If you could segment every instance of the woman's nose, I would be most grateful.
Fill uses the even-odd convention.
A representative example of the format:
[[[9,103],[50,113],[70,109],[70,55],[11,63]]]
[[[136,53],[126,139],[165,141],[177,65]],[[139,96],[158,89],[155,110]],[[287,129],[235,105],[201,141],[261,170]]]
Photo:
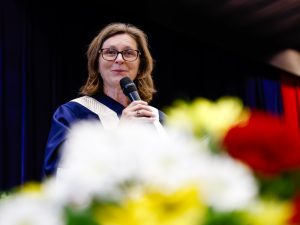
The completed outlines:
[[[121,52],[120,51],[117,55],[116,60],[115,58],[115,62],[124,62],[124,60]]]

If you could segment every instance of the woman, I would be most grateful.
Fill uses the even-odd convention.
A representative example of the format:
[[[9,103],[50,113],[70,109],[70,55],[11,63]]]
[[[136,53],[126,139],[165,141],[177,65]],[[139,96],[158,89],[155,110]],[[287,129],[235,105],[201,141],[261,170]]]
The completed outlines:
[[[45,175],[53,174],[56,170],[59,159],[59,149],[66,138],[68,130],[72,124],[80,120],[95,119],[101,122],[105,129],[113,129],[117,127],[120,121],[141,121],[154,124],[157,129],[162,130],[157,124],[163,123],[164,119],[164,113],[147,104],[152,100],[153,95],[156,91],[154,86],[152,77],[153,65],[153,60],[148,48],[147,35],[140,29],[130,24],[118,23],[112,23],[103,28],[90,44],[87,52],[88,64],[88,77],[86,82],[80,89],[80,97],[66,103],[58,107],[53,116],[51,127],[46,147],[44,165],[44,171]],[[129,77],[135,84],[141,100],[132,101],[124,94],[120,84],[120,80],[125,77]]]

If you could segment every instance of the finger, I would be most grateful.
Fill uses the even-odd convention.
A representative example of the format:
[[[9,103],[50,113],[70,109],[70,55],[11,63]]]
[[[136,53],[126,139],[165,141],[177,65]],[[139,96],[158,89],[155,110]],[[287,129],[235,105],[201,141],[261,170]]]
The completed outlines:
[[[136,115],[134,116],[138,117],[141,117],[142,115],[141,110],[136,110],[135,113],[136,111]]]
[[[151,109],[150,111],[147,109],[141,109],[136,111],[136,116],[139,117],[155,117],[156,115]]]
[[[143,122],[152,123],[155,121],[155,118],[151,117],[136,117],[135,119],[140,122],[141,122],[145,123]]]
[[[139,110],[141,110],[150,112],[154,112],[153,111],[151,107],[147,105],[138,104],[134,106],[133,105],[132,110],[136,111]]]
[[[148,105],[148,103],[144,101],[140,100],[135,101],[132,102],[127,106],[132,107],[144,105]]]

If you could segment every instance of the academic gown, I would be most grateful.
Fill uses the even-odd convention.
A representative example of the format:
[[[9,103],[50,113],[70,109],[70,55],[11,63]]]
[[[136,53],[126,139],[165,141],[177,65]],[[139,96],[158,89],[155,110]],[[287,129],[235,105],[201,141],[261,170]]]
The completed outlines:
[[[73,123],[77,121],[84,120],[98,120],[101,124],[101,121],[97,114],[91,111],[82,105],[74,101],[70,101],[58,107],[54,113],[52,119],[51,126],[45,150],[45,153],[43,169],[44,175],[47,176],[54,174],[57,168],[60,156],[59,149],[65,140],[68,131]],[[118,102],[106,95],[100,94],[101,95],[91,96],[114,111],[120,118],[122,112],[125,107]],[[165,118],[165,114],[159,110],[159,120],[163,125]]]

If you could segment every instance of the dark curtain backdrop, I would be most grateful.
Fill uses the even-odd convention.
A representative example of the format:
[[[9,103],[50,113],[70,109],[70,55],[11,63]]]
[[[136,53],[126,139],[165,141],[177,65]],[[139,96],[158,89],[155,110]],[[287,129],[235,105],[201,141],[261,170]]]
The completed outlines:
[[[48,127],[50,115],[57,100],[57,96],[60,85],[57,66],[59,67],[54,56],[53,47],[47,34],[38,26],[29,13],[19,2],[5,0],[1,2],[1,43],[1,65],[0,69],[1,105],[0,116],[1,114],[0,157],[0,187],[3,189],[20,184],[30,179],[38,179],[41,175],[42,152]]]
[[[215,99],[224,95],[232,95],[240,97],[248,106],[267,110],[278,113],[282,113],[282,99],[280,89],[280,78],[282,72],[263,64],[215,46],[211,43],[199,40],[197,36],[189,36],[169,29],[140,15],[133,14],[133,10],[123,14],[116,10],[105,13],[102,9],[76,3],[72,5],[63,6],[58,3],[9,0],[1,0],[0,5],[0,131],[0,191],[19,185],[27,181],[39,181],[42,177],[42,168],[44,149],[49,129],[52,114],[57,106],[76,97],[79,88],[86,78],[86,62],[85,53],[88,44],[105,23],[117,21],[130,22],[142,28],[149,36],[149,42],[155,61],[154,80],[158,89],[158,93],[152,104],[162,109],[178,98],[189,100],[199,96]]]

